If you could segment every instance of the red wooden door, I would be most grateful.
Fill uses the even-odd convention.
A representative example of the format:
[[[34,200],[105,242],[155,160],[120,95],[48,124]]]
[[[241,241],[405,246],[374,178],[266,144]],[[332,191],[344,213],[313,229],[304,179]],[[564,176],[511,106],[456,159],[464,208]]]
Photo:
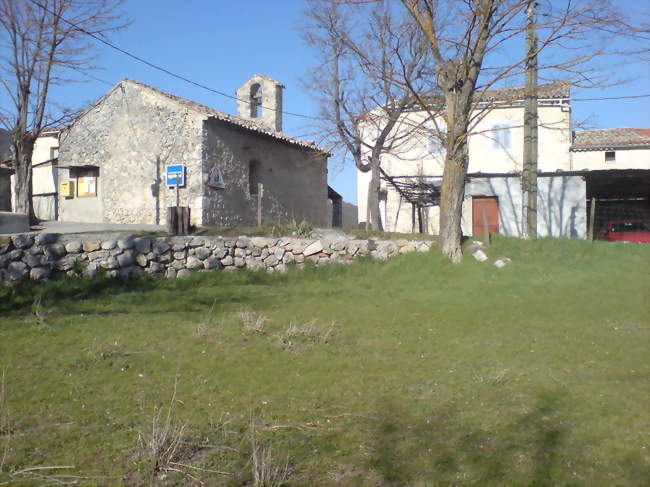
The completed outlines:
[[[498,197],[473,197],[472,223],[473,222],[472,228],[473,236],[478,236],[484,234],[485,222],[487,219],[487,226],[489,234],[497,234],[499,231],[499,214]]]

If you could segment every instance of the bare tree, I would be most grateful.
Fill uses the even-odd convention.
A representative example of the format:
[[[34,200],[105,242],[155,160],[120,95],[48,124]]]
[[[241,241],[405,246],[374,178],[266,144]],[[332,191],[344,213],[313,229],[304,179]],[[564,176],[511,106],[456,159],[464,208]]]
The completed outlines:
[[[540,3],[538,15],[541,20],[536,26],[539,38],[535,52],[524,52],[525,12],[531,0],[400,0],[427,40],[427,44],[433,58],[437,84],[440,94],[434,101],[414,88],[413,93],[423,109],[442,119],[448,130],[443,142],[446,149],[440,207],[440,241],[443,253],[454,262],[462,260],[461,241],[461,221],[465,182],[468,165],[468,137],[477,124],[493,106],[486,95],[487,90],[520,80],[529,57],[547,51],[548,56],[539,62],[540,79],[550,82],[557,81],[583,87],[602,86],[613,81],[600,77],[596,60],[609,53],[602,41],[622,33],[625,28],[621,16],[607,0],[569,0]],[[512,52],[523,53],[513,57]],[[537,96],[534,92],[526,96]]]
[[[0,59],[1,83],[11,103],[10,108],[0,110],[0,123],[11,131],[11,146],[15,172],[15,211],[29,214],[33,221],[31,160],[36,140],[44,129],[60,123],[66,118],[66,114],[53,111],[49,102],[51,86],[71,80],[64,78],[68,72],[92,69],[92,46],[87,34],[100,35],[124,26],[116,12],[123,0],[0,0],[0,44],[2,51]]]
[[[307,82],[308,88],[317,95],[321,104],[321,116],[326,121],[325,134],[334,149],[342,149],[354,162],[359,171],[371,174],[368,191],[369,222],[375,230],[383,230],[379,205],[381,159],[386,154],[398,154],[403,144],[408,143],[411,130],[402,114],[415,104],[403,79],[408,79],[415,89],[423,88],[427,69],[431,69],[427,53],[422,47],[419,33],[410,20],[401,19],[396,16],[389,2],[383,1],[368,8],[361,6],[343,6],[335,1],[309,0],[307,23],[303,28],[303,38],[317,51],[319,64],[311,72]]]

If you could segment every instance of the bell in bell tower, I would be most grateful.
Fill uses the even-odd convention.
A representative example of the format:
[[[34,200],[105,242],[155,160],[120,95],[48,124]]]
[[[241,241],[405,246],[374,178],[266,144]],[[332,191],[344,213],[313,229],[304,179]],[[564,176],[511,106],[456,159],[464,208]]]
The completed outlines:
[[[237,97],[238,113],[239,117],[245,119],[253,121],[265,129],[277,132],[282,132],[282,98],[284,86],[271,78],[264,75],[254,75],[239,88],[236,93]]]

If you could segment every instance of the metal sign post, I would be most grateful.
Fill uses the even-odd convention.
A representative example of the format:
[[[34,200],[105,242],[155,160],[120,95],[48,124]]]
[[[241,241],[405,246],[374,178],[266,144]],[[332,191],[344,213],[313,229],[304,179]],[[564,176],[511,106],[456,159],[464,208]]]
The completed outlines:
[[[176,186],[175,184],[176,190],[176,207],[180,206],[179,203],[179,190],[180,180],[180,176],[178,173],[176,176]]]

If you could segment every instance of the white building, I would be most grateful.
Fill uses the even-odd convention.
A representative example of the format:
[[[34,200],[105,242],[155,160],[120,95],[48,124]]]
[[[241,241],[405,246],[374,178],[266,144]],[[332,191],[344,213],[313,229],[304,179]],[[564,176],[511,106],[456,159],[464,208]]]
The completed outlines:
[[[465,235],[479,234],[486,225],[491,232],[517,236],[522,234],[522,195],[520,178],[523,165],[524,88],[509,88],[486,92],[477,112],[472,115],[477,119],[469,138],[469,164],[463,211],[462,228]],[[569,90],[567,85],[547,85],[540,88],[538,95],[539,144],[538,179],[538,235],[585,237],[587,228],[586,211],[586,186],[584,178],[574,173],[569,149],[572,141]],[[407,128],[423,125],[426,129],[413,131],[409,143],[403,144],[398,152],[383,156],[381,164],[384,174],[382,181],[381,210],[385,230],[395,232],[423,231],[433,234],[438,234],[439,206],[420,205],[408,194],[414,183],[439,184],[442,178],[444,163],[444,149],[430,133],[434,123],[425,121],[426,115],[422,110],[414,110],[404,115],[411,121],[400,125]],[[357,172],[359,221],[367,221],[367,194],[370,174]]]

